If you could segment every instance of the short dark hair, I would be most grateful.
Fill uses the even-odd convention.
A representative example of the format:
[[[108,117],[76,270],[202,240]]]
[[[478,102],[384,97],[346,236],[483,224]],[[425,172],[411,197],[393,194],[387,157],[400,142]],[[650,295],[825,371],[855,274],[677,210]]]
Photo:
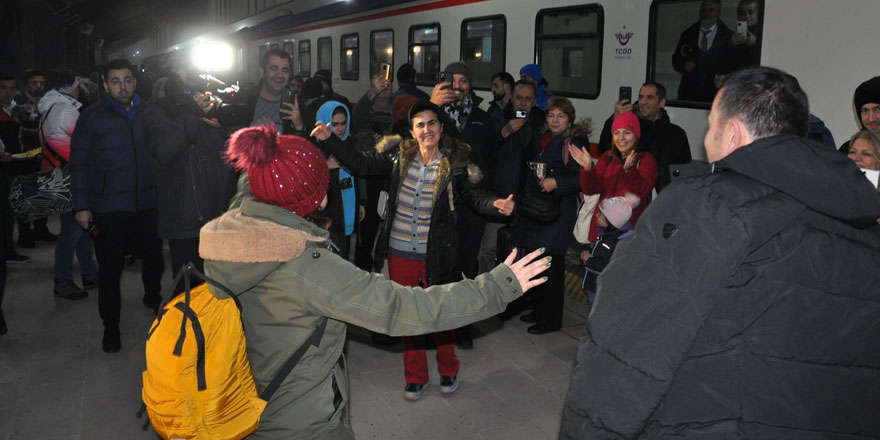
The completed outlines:
[[[652,81],[648,81],[643,83],[641,87],[650,86],[654,86],[656,89],[656,93],[658,100],[662,100],[666,99],[667,93],[665,87],[661,84],[657,82]]]
[[[50,71],[47,76],[47,90],[56,89],[63,87],[70,87],[76,80],[76,75],[72,71],[66,70],[59,70],[57,71]]]
[[[735,116],[742,121],[755,139],[784,134],[807,136],[809,125],[809,102],[806,94],[795,77],[775,68],[756,66],[742,69],[720,78],[718,84],[721,95],[717,105],[724,122]]]
[[[278,48],[273,48],[266,51],[261,59],[260,63],[260,67],[265,69],[268,64],[269,56],[275,56],[284,59],[288,60],[291,70],[293,68],[290,54],[282,49]]]
[[[537,88],[533,82],[526,80],[522,80],[522,79],[515,82],[512,88],[512,90],[521,85],[531,87],[535,93],[536,97],[537,95]]]
[[[503,83],[510,85],[511,89],[514,87],[515,82],[513,76],[505,71],[501,71],[503,72],[498,72],[493,75],[490,80],[492,83],[497,77]]]
[[[9,73],[4,72],[0,72],[0,81],[10,81],[8,80],[16,81],[15,76]]]
[[[38,70],[31,70],[27,71],[24,78],[24,82],[26,83],[32,78],[38,76],[45,76],[44,73]]]
[[[102,81],[106,82],[110,70],[121,70],[128,69],[133,75],[136,69],[134,67],[127,59],[116,59],[110,61],[103,65],[101,71]]]

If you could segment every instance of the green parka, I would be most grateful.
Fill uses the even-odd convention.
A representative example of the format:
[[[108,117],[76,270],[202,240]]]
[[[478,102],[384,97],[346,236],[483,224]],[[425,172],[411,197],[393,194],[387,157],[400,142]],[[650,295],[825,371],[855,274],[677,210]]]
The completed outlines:
[[[259,430],[248,438],[259,439],[353,439],[346,410],[349,400],[348,376],[342,356],[347,323],[388,335],[417,335],[452,329],[489,317],[502,311],[506,304],[523,293],[511,269],[504,264],[475,279],[423,289],[399,286],[380,275],[363,272],[327,248],[327,231],[282,208],[257,202],[251,196],[244,175],[231,210],[206,225],[201,232],[200,254],[205,258],[205,273],[240,296],[248,356],[258,389],[262,391],[293,352],[307,340],[324,316],[330,318],[319,346],[310,348],[270,401],[262,416]],[[213,292],[219,297],[226,297],[222,292]]]

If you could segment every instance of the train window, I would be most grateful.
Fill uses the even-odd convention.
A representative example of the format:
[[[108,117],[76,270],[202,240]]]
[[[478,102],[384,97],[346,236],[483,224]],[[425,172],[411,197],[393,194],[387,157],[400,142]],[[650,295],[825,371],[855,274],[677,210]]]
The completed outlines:
[[[506,40],[506,20],[504,16],[493,16],[463,20],[461,28],[461,59],[471,68],[473,80],[472,87],[478,89],[484,89],[488,90],[491,86],[491,78],[494,73],[505,70]]]
[[[331,37],[323,37],[317,39],[317,66],[318,70],[324,69],[332,71],[332,42]]]
[[[536,16],[535,45],[537,63],[541,66],[543,75],[548,84],[547,88],[555,94],[567,96],[592,99],[597,97],[600,89],[604,15],[602,7],[598,5],[581,6],[540,10]]]
[[[271,45],[271,49],[277,49],[281,46],[277,43],[272,43]]]
[[[282,45],[284,51],[288,53],[289,55],[293,56],[294,52],[294,42],[292,41],[284,41]]]
[[[357,80],[359,75],[359,35],[356,33],[342,35],[340,47],[340,62],[341,78],[347,80]]]
[[[664,85],[667,90],[668,100],[678,106],[701,108],[708,108],[715,96],[715,77],[744,67],[760,64],[763,21],[763,0],[740,0],[736,5],[710,0],[688,0],[658,1],[652,3],[650,12],[648,78]]]
[[[438,80],[438,74],[440,70],[440,25],[436,23],[433,24],[411,26],[409,32],[409,43],[408,60],[410,64],[414,66],[416,73],[415,83],[434,86]]]
[[[310,39],[302,40],[298,43],[298,51],[297,58],[299,66],[298,74],[304,78],[308,78],[311,76],[310,53]]]
[[[378,73],[380,63],[386,63],[394,67],[393,56],[393,41],[394,39],[393,30],[380,30],[372,31],[370,35],[370,77]],[[394,70],[393,68],[391,74],[393,80]]]
[[[265,56],[265,54],[269,49],[269,45],[267,44],[261,44],[259,47],[259,60],[261,67],[263,67],[262,63]]]

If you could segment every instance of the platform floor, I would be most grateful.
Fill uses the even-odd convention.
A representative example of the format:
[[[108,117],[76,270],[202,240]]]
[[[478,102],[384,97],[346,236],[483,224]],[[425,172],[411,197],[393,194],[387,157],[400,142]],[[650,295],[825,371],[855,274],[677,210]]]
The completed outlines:
[[[28,264],[8,265],[8,283],[3,307],[10,333],[0,337],[0,440],[157,439],[156,434],[135,417],[140,405],[141,374],[144,367],[144,335],[154,316],[140,302],[142,294],[139,263],[126,269],[123,276],[122,352],[107,355],[101,349],[102,326],[98,315],[96,290],[80,302],[53,298],[52,292],[53,243],[38,243],[36,249],[17,249],[33,258]],[[351,422],[357,439],[427,440],[432,439],[556,439],[563,401],[574,363],[576,348],[586,317],[586,307],[578,297],[567,297],[563,331],[541,336],[529,335],[525,330],[528,325],[515,318],[504,322],[494,317],[474,325],[475,347],[471,350],[456,350],[461,361],[460,388],[451,397],[440,394],[433,349],[429,351],[432,379],[419,402],[403,400],[403,360],[400,346],[390,348],[374,346],[365,330],[350,325],[346,351],[351,379]],[[58,231],[57,223],[50,222],[50,230]]]

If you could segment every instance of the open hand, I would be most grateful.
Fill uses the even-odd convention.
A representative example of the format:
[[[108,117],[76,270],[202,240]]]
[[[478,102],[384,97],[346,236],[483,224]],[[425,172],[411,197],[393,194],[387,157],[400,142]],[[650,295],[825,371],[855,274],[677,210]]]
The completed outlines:
[[[330,128],[331,124],[330,123],[326,124],[322,124],[320,121],[316,121],[315,127],[310,134],[311,137],[314,137],[320,141],[324,141],[329,138],[332,132]]]
[[[516,249],[510,253],[503,263],[512,269],[524,293],[525,292],[536,286],[546,282],[547,277],[531,279],[547,269],[551,264],[551,259],[549,256],[545,258],[538,258],[543,254],[545,249],[541,248],[530,253],[514,263],[517,253]]]
[[[583,169],[587,170],[591,169],[593,165],[592,161],[592,157],[586,147],[582,147],[578,148],[576,145],[572,144],[568,146],[569,148],[570,157],[574,159]]]
[[[503,215],[508,216],[512,214],[515,207],[515,203],[513,200],[513,194],[511,194],[505,199],[499,199],[493,202],[493,206],[498,209],[499,213]]]

